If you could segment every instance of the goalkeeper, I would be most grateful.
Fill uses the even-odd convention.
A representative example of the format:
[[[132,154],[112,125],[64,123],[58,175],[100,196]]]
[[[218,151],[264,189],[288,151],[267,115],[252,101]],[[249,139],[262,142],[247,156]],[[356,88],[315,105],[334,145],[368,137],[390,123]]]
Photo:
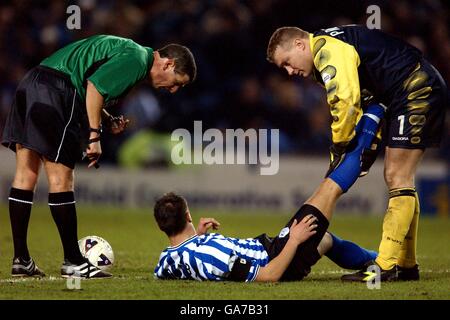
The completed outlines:
[[[284,69],[291,75],[306,77],[313,76],[315,80],[325,87],[332,117],[331,131],[333,144],[331,148],[332,157],[327,175],[330,179],[326,179],[313,197],[316,208],[324,213],[330,220],[334,202],[327,200],[327,194],[338,194],[340,187],[336,183],[343,177],[333,171],[341,162],[345,154],[351,152],[352,146],[351,142],[358,129],[356,125],[364,110],[361,100],[372,96],[375,101],[387,105],[386,118],[386,141],[384,178],[389,190],[389,201],[383,225],[383,232],[377,259],[355,274],[342,276],[344,281],[370,281],[372,277],[367,277],[368,270],[378,267],[381,271],[381,281],[410,280],[419,280],[419,271],[416,256],[417,229],[420,207],[414,181],[415,173],[426,148],[438,146],[442,138],[444,125],[445,113],[448,101],[448,89],[440,74],[422,55],[420,51],[407,43],[377,30],[370,30],[363,26],[352,25],[325,29],[310,34],[296,27],[283,27],[276,30],[271,37],[267,49],[267,59]],[[367,171],[376,155],[376,150],[368,150],[364,157],[368,165],[362,171]]]

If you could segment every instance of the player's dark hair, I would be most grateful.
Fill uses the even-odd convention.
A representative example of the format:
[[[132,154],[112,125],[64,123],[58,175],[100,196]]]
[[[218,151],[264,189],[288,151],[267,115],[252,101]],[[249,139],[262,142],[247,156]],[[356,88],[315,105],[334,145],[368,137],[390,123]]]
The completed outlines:
[[[172,192],[165,194],[160,198],[156,201],[154,208],[154,216],[159,228],[169,236],[172,236],[181,233],[185,227],[187,221],[187,217],[186,213],[188,208],[187,205],[187,201],[183,197],[176,194]]]
[[[189,76],[189,82],[193,82],[196,78],[197,70],[195,59],[191,51],[187,47],[177,44],[168,44],[162,48],[157,50],[162,58],[167,58],[175,60],[175,72],[181,74],[185,74]]]
[[[274,54],[278,46],[282,46],[288,41],[295,37],[299,37],[303,39],[308,37],[308,32],[305,31],[297,27],[281,27],[276,30],[272,35],[269,42],[267,49],[267,60],[272,63],[274,62]]]

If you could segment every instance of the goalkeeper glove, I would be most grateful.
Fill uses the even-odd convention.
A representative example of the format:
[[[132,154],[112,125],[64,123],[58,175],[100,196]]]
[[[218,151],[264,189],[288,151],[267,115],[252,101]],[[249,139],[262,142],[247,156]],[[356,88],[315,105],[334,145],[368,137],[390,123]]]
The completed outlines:
[[[381,139],[377,136],[373,139],[370,149],[364,149],[361,155],[361,172],[359,176],[360,177],[362,177],[368,174],[369,170],[375,161],[381,149],[382,143]]]
[[[335,170],[345,157],[346,147],[343,146],[338,144],[332,144],[329,149],[330,151],[330,163],[329,168],[325,176],[326,179],[334,170]]]

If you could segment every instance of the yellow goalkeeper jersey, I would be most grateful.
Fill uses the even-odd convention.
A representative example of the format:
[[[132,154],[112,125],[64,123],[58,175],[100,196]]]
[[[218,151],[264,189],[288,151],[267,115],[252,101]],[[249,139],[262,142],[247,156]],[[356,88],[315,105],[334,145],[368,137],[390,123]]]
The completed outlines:
[[[369,30],[365,26],[351,25],[320,30],[309,35],[311,50],[313,56],[315,69],[313,73],[314,78],[326,88],[328,102],[332,118],[331,126],[333,143],[345,145],[354,137],[356,124],[362,114],[361,101],[361,93],[374,96],[375,100],[388,106],[400,89],[401,85],[416,67],[422,56],[421,52],[417,49],[403,41],[378,30]]]

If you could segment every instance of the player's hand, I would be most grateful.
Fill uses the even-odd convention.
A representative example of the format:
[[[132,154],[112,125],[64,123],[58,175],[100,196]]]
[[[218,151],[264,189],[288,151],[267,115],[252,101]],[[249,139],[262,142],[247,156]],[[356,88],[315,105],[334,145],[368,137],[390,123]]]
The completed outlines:
[[[124,131],[127,127],[130,121],[129,119],[125,119],[123,115],[118,116],[109,118],[108,126],[111,133],[114,134],[118,134]]]
[[[377,114],[376,113],[380,107],[385,107],[381,104],[376,103],[379,106],[374,105],[368,106],[369,109],[373,107],[373,108],[378,107],[377,109],[371,110],[377,116],[381,118],[377,131],[371,143],[370,148],[365,149],[362,151],[360,159],[361,159],[360,165],[361,171],[359,177],[362,177],[368,174],[371,167],[374,163],[383,146],[382,145],[382,136],[384,124],[384,118]]]
[[[361,100],[361,107],[364,111],[366,109],[368,105],[374,102],[374,96],[372,93],[365,89],[363,89],[360,94]]]
[[[295,241],[297,245],[298,245],[304,242],[317,232],[315,229],[318,225],[315,223],[317,219],[314,215],[310,214],[305,217],[299,223],[295,218],[290,228],[290,232],[289,241]]]
[[[94,166],[98,167],[98,161],[102,153],[100,141],[96,141],[89,144],[86,150],[86,155],[89,159],[89,163],[88,168],[90,168]]]
[[[213,218],[200,218],[200,220],[197,229],[197,233],[198,235],[202,235],[206,233],[210,228],[213,228],[213,230],[217,230],[220,225],[220,223]]]

